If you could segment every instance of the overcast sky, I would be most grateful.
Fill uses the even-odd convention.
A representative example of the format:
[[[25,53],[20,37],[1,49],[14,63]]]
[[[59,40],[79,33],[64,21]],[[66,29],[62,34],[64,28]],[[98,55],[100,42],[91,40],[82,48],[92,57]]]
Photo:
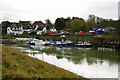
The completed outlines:
[[[40,20],[44,22],[46,21],[44,20],[49,18],[54,24],[55,19],[59,17],[65,17],[63,18],[70,17],[74,17],[72,16],[79,17],[80,17],[84,19],[87,19],[89,14],[93,14],[100,17],[111,19],[118,19],[118,1],[120,0],[0,0],[0,22],[4,20],[6,20],[18,22],[20,20],[26,21],[27,20],[36,21]]]

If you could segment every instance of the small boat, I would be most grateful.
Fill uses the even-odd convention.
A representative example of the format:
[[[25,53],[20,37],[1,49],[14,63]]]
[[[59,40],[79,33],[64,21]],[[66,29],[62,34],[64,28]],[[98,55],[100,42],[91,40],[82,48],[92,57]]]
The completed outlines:
[[[50,46],[51,45],[51,41],[46,41],[48,40],[44,41],[45,45],[46,46]]]
[[[26,44],[35,45],[45,45],[45,42],[43,40],[35,39],[36,38],[33,39]]]
[[[64,42],[68,45],[66,46],[74,46],[74,43],[72,41],[68,40],[67,40]]]
[[[62,42],[60,41],[55,41],[54,43],[50,43],[54,46],[62,46]]]
[[[62,41],[56,41],[53,43],[51,44],[54,46],[62,46],[60,47],[72,46],[75,44],[69,40],[64,41],[62,38]]]
[[[88,42],[90,41],[86,41],[84,42],[80,41],[76,44],[74,45],[77,47],[92,47],[92,45]]]
[[[53,43],[51,43],[55,46],[65,47],[71,44],[71,42],[69,41],[64,41],[62,38],[62,41],[56,41]]]

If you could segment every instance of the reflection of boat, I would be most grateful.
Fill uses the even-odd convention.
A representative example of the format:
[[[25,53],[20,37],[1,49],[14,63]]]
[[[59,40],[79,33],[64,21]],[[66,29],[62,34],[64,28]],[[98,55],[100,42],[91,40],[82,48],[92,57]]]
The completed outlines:
[[[46,41],[48,40],[44,41],[45,45],[46,46],[50,46],[51,45],[51,41]]]
[[[29,47],[32,47],[30,48],[41,50],[51,48],[48,46],[36,45],[29,45]]]
[[[33,39],[26,44],[35,45],[45,45],[45,42],[43,40],[35,39],[36,38]]]
[[[88,42],[90,41],[86,41],[84,42],[80,41],[76,44],[74,45],[77,47],[92,47],[92,45]]]
[[[98,47],[97,49],[101,51],[115,51],[115,49],[110,48],[106,48]]]
[[[102,65],[104,62],[105,61],[101,60],[98,59],[93,58],[91,59],[90,60],[96,63],[97,65],[98,63]]]
[[[66,50],[70,50],[74,47],[64,47],[61,49]]]
[[[84,47],[79,47],[76,49],[85,50],[90,50],[91,48],[90,47],[82,48]]]

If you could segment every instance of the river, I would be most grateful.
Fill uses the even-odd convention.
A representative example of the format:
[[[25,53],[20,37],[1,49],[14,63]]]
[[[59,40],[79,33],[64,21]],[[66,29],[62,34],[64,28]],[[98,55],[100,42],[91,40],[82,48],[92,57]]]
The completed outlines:
[[[18,46],[11,46],[14,48],[24,52],[28,52],[26,54],[29,56],[33,57],[48,63],[64,69],[72,72],[78,75],[83,76],[87,78],[118,78],[118,69],[119,57],[118,52],[113,49],[107,48],[96,48],[98,49],[92,48],[85,48],[69,47],[54,47],[50,46],[30,45],[24,45],[28,47]]]

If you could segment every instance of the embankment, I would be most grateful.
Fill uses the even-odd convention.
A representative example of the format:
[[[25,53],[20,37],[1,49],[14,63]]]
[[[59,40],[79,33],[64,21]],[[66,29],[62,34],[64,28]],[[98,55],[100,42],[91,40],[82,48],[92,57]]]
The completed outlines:
[[[9,47],[4,45],[2,45],[2,78],[4,79],[6,78],[10,80],[11,78],[11,80],[17,78],[25,79],[26,78],[30,79],[34,79],[36,80],[42,78],[47,78],[45,79],[54,78],[76,78],[80,80],[88,80],[82,77],[77,75],[70,72],[57,67],[44,62],[34,58],[28,56],[24,53]]]

